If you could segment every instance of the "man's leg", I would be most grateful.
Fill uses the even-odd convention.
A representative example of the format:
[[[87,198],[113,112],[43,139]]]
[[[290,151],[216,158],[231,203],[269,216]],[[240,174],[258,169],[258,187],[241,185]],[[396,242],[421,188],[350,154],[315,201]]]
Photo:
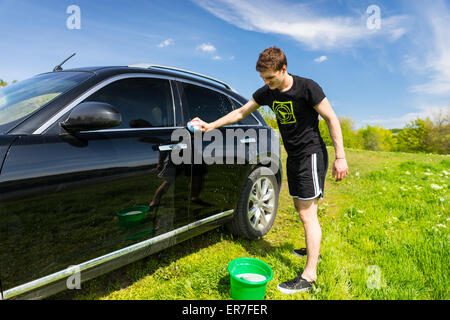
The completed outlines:
[[[288,158],[286,165],[287,176],[288,180],[289,192],[293,199],[295,207],[299,215],[304,227],[305,235],[307,262],[303,272],[293,279],[283,282],[278,285],[278,289],[282,292],[287,294],[304,291],[312,289],[312,282],[315,282],[317,278],[317,267],[319,256],[321,237],[321,230],[317,215],[318,203],[318,199],[323,195],[324,183],[326,170],[323,153],[315,153],[299,158]],[[310,200],[300,200],[302,199],[312,199]]]
[[[307,259],[306,266],[302,274],[303,278],[311,282],[317,281],[317,267],[320,250],[321,236],[322,238],[321,230],[317,214],[318,202],[318,198],[310,200],[302,200],[295,198],[293,198],[295,208],[299,214],[301,221],[302,221],[305,233],[305,238],[307,254]]]

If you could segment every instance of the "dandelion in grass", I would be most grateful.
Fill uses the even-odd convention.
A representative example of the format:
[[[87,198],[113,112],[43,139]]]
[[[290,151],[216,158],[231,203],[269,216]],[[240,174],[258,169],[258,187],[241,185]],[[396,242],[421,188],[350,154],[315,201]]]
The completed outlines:
[[[405,173],[406,175],[410,175],[412,174],[408,171],[406,171]]]

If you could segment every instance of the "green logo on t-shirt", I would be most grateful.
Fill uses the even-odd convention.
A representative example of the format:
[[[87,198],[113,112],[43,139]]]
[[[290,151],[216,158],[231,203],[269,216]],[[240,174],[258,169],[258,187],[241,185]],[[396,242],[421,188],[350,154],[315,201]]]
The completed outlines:
[[[273,106],[272,108],[276,115],[277,119],[278,119],[280,124],[284,124],[295,123],[296,121],[293,110],[292,101],[282,102],[277,101],[273,101]]]

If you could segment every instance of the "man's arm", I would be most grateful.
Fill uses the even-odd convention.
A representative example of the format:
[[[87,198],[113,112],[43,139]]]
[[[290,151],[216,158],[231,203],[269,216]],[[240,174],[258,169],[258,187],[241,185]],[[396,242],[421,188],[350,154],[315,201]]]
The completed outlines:
[[[348,172],[348,168],[347,163],[345,157],[342,134],[339,121],[330,104],[326,96],[319,104],[314,107],[315,109],[327,123],[332,140],[334,145],[336,158],[333,165],[333,177],[336,177],[337,181],[341,180],[345,177]]]
[[[213,122],[209,123],[204,122],[204,121],[197,117],[196,117],[190,121],[198,121],[202,127],[202,131],[205,132],[230,124],[235,123],[241,120],[260,107],[260,105],[255,102],[253,98],[244,105],[238,109],[234,110],[226,115]]]

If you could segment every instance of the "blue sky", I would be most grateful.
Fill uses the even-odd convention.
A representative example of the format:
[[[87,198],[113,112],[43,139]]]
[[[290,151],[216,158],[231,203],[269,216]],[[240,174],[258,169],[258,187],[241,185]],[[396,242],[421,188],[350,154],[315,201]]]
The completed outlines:
[[[274,45],[283,49],[288,56],[288,72],[312,79],[320,83],[338,116],[352,117],[357,128],[368,125],[380,125],[386,128],[399,128],[417,117],[431,116],[440,110],[450,110],[450,2],[439,0],[430,1],[328,0],[295,1],[291,0],[270,1],[218,0],[135,0],[131,1],[81,0],[0,0],[0,78],[6,81],[23,80],[36,74],[49,71],[73,52],[78,53],[62,67],[67,68],[108,65],[125,65],[142,62],[169,65],[210,75],[229,83],[244,97],[249,98],[263,83],[255,69],[256,59],[264,48]],[[67,21],[72,15],[66,11],[71,4],[80,8],[80,29],[68,29]],[[367,10],[371,6],[376,6],[380,11]]]

